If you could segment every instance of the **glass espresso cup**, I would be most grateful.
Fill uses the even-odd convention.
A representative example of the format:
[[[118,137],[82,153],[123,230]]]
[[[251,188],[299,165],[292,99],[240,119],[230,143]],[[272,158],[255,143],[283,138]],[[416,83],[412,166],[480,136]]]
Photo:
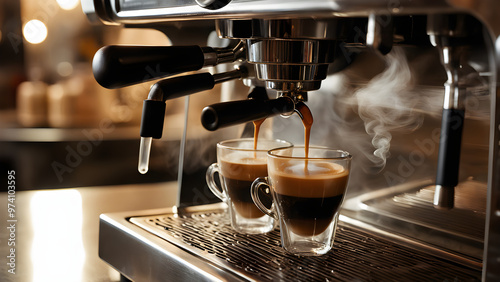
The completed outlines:
[[[276,148],[287,147],[293,147],[291,143],[281,140],[272,140],[258,139],[257,150],[254,149],[254,138],[245,138],[224,141],[217,144],[217,163],[212,164],[207,170],[206,175],[206,180],[209,188],[215,195],[228,205],[232,228],[240,233],[249,234],[257,234],[269,232],[275,228],[276,224],[274,218],[263,213],[260,209],[256,207],[251,197],[250,188],[253,181],[258,177],[267,176],[267,160],[266,155],[268,150]],[[215,173],[218,173],[222,189],[219,188],[215,181]],[[268,199],[269,205],[272,200]]]
[[[259,177],[251,184],[252,197],[257,207],[263,212],[272,217],[280,220],[280,226],[281,240],[283,248],[290,253],[303,256],[317,256],[325,254],[332,248],[340,209],[346,192],[350,169],[350,164],[352,157],[348,152],[319,147],[309,147],[309,157],[305,158],[305,147],[294,147],[292,148],[270,150],[267,155],[268,163],[268,177]],[[270,209],[263,205],[260,197],[262,188],[270,189],[273,199],[273,204]]]

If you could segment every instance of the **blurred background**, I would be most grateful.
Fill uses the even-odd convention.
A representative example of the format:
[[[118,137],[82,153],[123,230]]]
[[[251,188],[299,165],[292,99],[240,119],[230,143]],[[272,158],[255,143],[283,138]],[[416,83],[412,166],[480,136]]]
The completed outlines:
[[[14,169],[17,173],[17,190],[24,190],[154,182],[175,180],[177,173],[178,140],[182,130],[177,118],[182,118],[183,101],[172,101],[171,104],[181,103],[181,107],[173,106],[168,107],[169,121],[165,126],[170,127],[167,134],[153,149],[150,172],[144,176],[137,173],[137,162],[139,143],[139,125],[142,108],[142,100],[146,98],[151,83],[114,90],[107,90],[98,85],[92,76],[91,63],[95,52],[104,45],[115,44],[169,45],[170,41],[163,33],[150,29],[125,29],[113,26],[91,25],[83,12],[79,0],[0,0],[0,171]],[[161,152],[165,150],[175,152],[170,158],[165,158]]]
[[[104,45],[121,44],[170,45],[170,40],[161,32],[150,29],[126,29],[116,26],[91,25],[83,12],[80,0],[0,0],[0,181],[0,198],[2,230],[0,234],[0,281],[119,281],[121,276],[98,257],[99,215],[103,213],[160,208],[174,205],[176,201],[179,142],[182,132],[184,99],[171,100],[167,105],[168,118],[165,123],[164,137],[154,142],[149,173],[142,175],[137,171],[142,100],[146,99],[152,82],[115,90],[107,90],[96,83],[92,74],[92,59],[96,51]],[[7,172],[15,170],[15,193],[13,198],[8,197]],[[15,275],[7,271],[12,268],[6,262],[11,247],[15,248]],[[15,219],[16,229],[9,233],[5,226],[9,220]],[[15,206],[12,216],[6,212],[8,202]],[[15,246],[8,245],[7,240],[15,236]]]

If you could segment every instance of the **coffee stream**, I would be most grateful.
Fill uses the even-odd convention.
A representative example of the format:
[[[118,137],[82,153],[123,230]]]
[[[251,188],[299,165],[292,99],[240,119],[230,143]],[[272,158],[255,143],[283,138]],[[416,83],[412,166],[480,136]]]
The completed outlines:
[[[307,174],[308,160],[307,160],[309,153],[310,134],[313,122],[313,117],[311,112],[307,105],[302,102],[296,103],[296,111],[301,119],[304,127],[304,135],[305,157],[305,170]],[[254,129],[254,150],[257,150],[258,137],[262,123],[267,119],[262,119],[253,121]]]
[[[221,174],[224,176],[226,185],[233,188],[228,190],[236,210],[245,218],[258,218],[264,215],[254,204],[248,192],[248,187],[250,187],[253,180],[258,177],[263,175],[267,175],[267,162],[261,163],[257,160],[257,149],[258,137],[261,126],[266,118],[253,121],[254,129],[254,159],[246,159],[246,163],[236,163],[221,161],[220,164]],[[303,122],[305,130],[306,156],[307,158],[309,143],[310,131],[312,124],[312,115],[308,107],[304,103],[299,103],[298,106],[297,111]],[[307,159],[305,169],[307,175]]]
[[[308,172],[308,159],[309,151],[310,135],[313,122],[313,117],[311,112],[309,108],[303,102],[299,102],[296,106],[296,110],[298,114],[302,121],[304,128],[304,135],[305,157],[305,163],[304,170],[307,175]]]
[[[260,128],[262,124],[265,120],[265,118],[263,119],[253,121],[254,129],[254,150],[257,150],[257,146],[259,131],[260,133]]]
[[[295,110],[301,119],[304,129],[305,162],[303,174],[299,171],[292,172],[276,171],[272,176],[275,181],[276,196],[278,200],[278,206],[282,211],[284,223],[296,234],[303,236],[315,236],[324,232],[330,225],[341,204],[349,173],[342,166],[318,163],[316,166],[322,168],[320,171],[309,170],[308,161],[309,153],[310,135],[313,122],[313,117],[311,111],[303,102],[298,102]],[[260,127],[265,119],[261,119],[253,122],[254,126],[254,149],[257,150],[257,143]],[[245,215],[248,217],[261,215],[255,212],[255,215]]]

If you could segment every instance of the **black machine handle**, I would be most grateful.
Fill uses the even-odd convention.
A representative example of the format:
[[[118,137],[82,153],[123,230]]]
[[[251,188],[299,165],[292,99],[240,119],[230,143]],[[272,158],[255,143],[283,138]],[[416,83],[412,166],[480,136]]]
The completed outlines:
[[[193,71],[201,69],[205,63],[204,51],[214,51],[208,47],[202,48],[198,46],[125,46],[113,45],[101,48],[95,55],[93,61],[93,71],[96,81],[102,86],[106,88],[113,89],[148,81],[189,71]]]
[[[158,139],[162,137],[165,111],[166,106],[165,101],[212,89],[216,84],[233,79],[240,78],[247,72],[243,69],[238,69],[231,71],[217,74],[203,73],[176,77],[159,81],[151,87],[148,97],[143,103],[143,110],[142,114],[140,136],[143,137],[151,137]]]
[[[164,101],[173,99],[196,93],[203,91],[212,89],[215,85],[215,80],[213,75],[209,73],[201,73],[197,74],[189,75],[177,77],[162,80],[153,85],[150,90],[148,99],[161,99]]]
[[[465,111],[460,109],[443,109],[441,133],[437,169],[436,184],[445,187],[454,187],[458,184],[459,168],[462,133]]]
[[[143,101],[143,108],[141,122],[140,137],[151,137],[158,139],[162,137],[165,111],[166,106],[165,101],[184,96],[211,89],[215,86],[214,76],[209,73],[202,73],[191,75],[166,79],[158,82],[151,87],[149,99]]]
[[[144,100],[141,120],[140,131],[140,137],[151,137],[159,140],[162,136],[166,107],[166,103],[164,101],[150,100]]]
[[[234,101],[215,104],[205,107],[202,112],[201,119],[202,124],[207,130],[214,131],[220,128],[252,121],[290,112],[294,111],[294,103],[291,98],[285,97],[279,97],[281,98],[268,100],[252,99],[238,101]]]

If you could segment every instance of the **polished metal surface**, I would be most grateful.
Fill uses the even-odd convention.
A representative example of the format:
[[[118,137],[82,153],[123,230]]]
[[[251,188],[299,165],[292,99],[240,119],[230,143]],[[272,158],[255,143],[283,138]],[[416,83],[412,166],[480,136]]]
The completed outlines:
[[[98,257],[99,217],[101,213],[115,213],[130,210],[139,210],[159,208],[175,204],[177,182],[162,182],[164,183],[84,187],[77,187],[65,189],[52,189],[32,191],[16,191],[15,198],[16,223],[15,236],[15,246],[8,246],[7,241],[9,234],[5,224],[0,233],[0,251],[3,256],[8,256],[11,248],[15,247],[15,274],[7,273],[8,267],[5,257],[0,267],[0,281],[6,282],[43,281],[91,281],[114,282],[120,281],[120,273],[107,264]],[[7,211],[0,213],[0,220],[5,223],[10,219]],[[7,203],[8,192],[1,192],[0,199],[1,203]],[[17,174],[18,179],[23,175]]]
[[[267,84],[268,88],[274,89],[280,91],[288,91],[292,90],[303,91],[310,91],[319,89],[321,80],[325,79],[328,71],[328,64],[334,61],[335,41],[325,40],[290,40],[286,39],[276,40],[247,39],[248,62],[254,64],[256,68],[257,78],[274,84]]]
[[[388,188],[361,195],[350,199],[346,202],[346,206],[351,207],[360,206],[359,210],[346,210],[346,215],[371,223],[376,226],[420,240],[447,250],[480,263],[482,259],[484,236],[484,227],[486,214],[487,188],[486,183],[469,179],[460,183],[453,188],[455,196],[455,208],[448,210],[435,209],[433,202],[436,190],[436,185],[432,185],[432,181],[418,181]]]
[[[444,186],[440,185],[435,185],[435,189],[433,203],[436,208],[441,209],[450,209],[454,207],[455,191],[455,187]]]
[[[292,18],[282,19],[222,19],[216,20],[216,28],[218,36],[222,38],[241,39],[241,38],[264,39],[295,39],[318,40],[335,40],[345,38],[345,33],[350,27],[351,19],[338,18],[334,18],[316,19],[303,18],[297,19]]]
[[[290,40],[286,39],[278,40],[249,39],[247,42],[247,60],[252,63],[279,64],[327,64],[333,62],[334,56],[335,41],[325,40]]]
[[[457,280],[480,281],[480,268],[473,262],[457,261],[445,252],[426,253],[421,245],[406,245],[408,242],[402,238],[384,233],[369,232],[355,227],[345,221],[354,222],[347,218],[341,218],[333,250],[323,257],[299,257],[288,254],[281,248],[279,229],[267,234],[250,236],[236,233],[231,229],[223,204],[207,206],[200,206],[190,210],[169,210],[142,212],[136,216],[131,213],[105,215],[101,217],[101,240],[106,240],[100,255],[105,260],[115,265],[129,278],[139,281],[162,281],[167,274],[175,279],[250,281],[295,280],[350,281],[354,279],[364,281],[400,280],[402,276],[409,280]]]
[[[276,19],[270,20],[266,19],[252,20],[217,20],[218,35],[227,38],[246,38],[247,48],[247,61],[256,65],[257,78],[265,81],[268,88],[280,91],[310,91],[319,89],[321,80],[327,77],[328,65],[334,61],[337,42],[334,40],[343,37],[345,23],[340,19],[334,18],[332,19]]]
[[[299,81],[295,82],[285,81],[266,81],[266,86],[267,88],[276,90],[280,93],[290,93],[294,99],[301,96],[304,96],[305,91],[313,90],[321,88],[321,81]]]
[[[394,34],[394,26],[393,22],[392,17],[385,15],[381,15],[371,14],[368,18],[367,32],[366,37],[366,45],[374,51],[384,55],[388,54],[392,49],[393,44],[395,35]]]
[[[496,80],[492,82],[490,87],[491,95],[491,125],[490,144],[488,174],[488,198],[486,216],[484,255],[483,281],[496,281],[500,276],[500,269],[498,265],[500,258],[500,166],[500,89],[498,85],[500,81],[496,76]],[[492,51],[490,49],[490,60],[495,67],[492,71],[498,76],[500,69],[500,37],[494,37],[495,43]]]
[[[464,109],[464,101],[466,97],[466,92],[467,88],[466,81],[466,76],[471,74],[464,71],[465,67],[463,64],[463,58],[467,51],[467,46],[438,46],[441,50],[442,54],[443,65],[447,75],[448,79],[445,85],[445,97],[443,107],[445,109]]]
[[[465,106],[464,104],[466,96],[466,91],[467,91],[466,87],[460,86],[458,86],[458,82],[452,82],[450,83],[446,83],[445,86],[445,97],[443,105],[443,109],[461,109],[463,110]]]
[[[294,82],[296,83],[301,82],[316,81],[320,81],[325,78],[328,68],[328,64],[302,65],[291,65],[269,64],[257,64],[256,67],[257,77],[262,80],[271,81],[281,81]],[[308,89],[311,90],[316,90],[314,89]]]
[[[96,12],[101,20],[124,24],[136,24],[182,20],[250,18],[301,18],[313,16],[320,18],[336,16],[367,16],[374,11],[380,11],[401,14],[424,14],[430,9],[437,12],[450,12],[458,10],[444,0],[392,1],[340,0],[314,0],[305,2],[300,0],[260,0],[256,1],[234,0],[222,9],[212,10],[205,9],[199,6],[193,1],[184,1],[174,2],[167,0],[152,1],[146,0],[136,0],[132,1],[122,0],[117,1],[107,0],[99,0],[94,2]]]
[[[244,58],[245,50],[245,44],[241,41],[234,46],[232,46],[225,48],[220,48],[202,47],[204,58],[204,66],[214,66],[223,63],[228,63],[236,61]]]
[[[479,41],[485,41],[482,37],[483,30],[479,21],[470,15],[460,14],[453,14],[449,15],[429,15],[427,23],[427,33],[432,44],[440,50],[442,63],[448,79],[445,84],[445,97],[443,109],[465,109],[464,103],[466,96],[467,87],[473,87],[470,77],[477,76],[482,68],[475,65],[476,69],[470,66],[474,64],[470,58],[475,49],[472,46],[480,44]],[[482,64],[488,64],[483,61]]]
[[[135,215],[147,215],[159,213],[173,213],[172,209],[166,208],[157,210],[145,210],[137,212],[125,212],[113,214],[105,214],[100,216],[99,249],[99,257],[111,265],[123,275],[133,281],[163,281],[167,279],[173,281],[240,281],[237,276],[209,264],[202,258],[194,256],[189,252],[185,251],[157,236],[145,231],[138,226],[130,223],[129,218]]]

